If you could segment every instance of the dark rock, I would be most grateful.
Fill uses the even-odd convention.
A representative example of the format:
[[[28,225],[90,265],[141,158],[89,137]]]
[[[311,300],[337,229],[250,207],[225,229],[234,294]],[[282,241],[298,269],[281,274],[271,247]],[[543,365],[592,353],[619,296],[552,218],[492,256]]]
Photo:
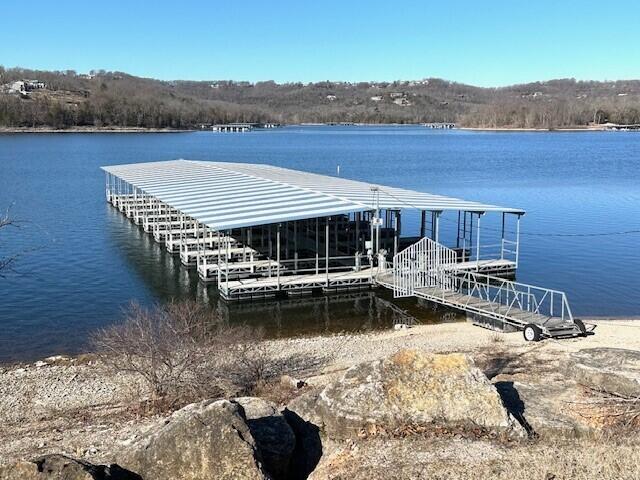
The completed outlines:
[[[8,466],[0,467],[0,480],[143,480],[140,476],[117,465],[94,465],[84,461],[75,459],[62,455],[53,454],[40,457],[32,461],[24,461]]]
[[[201,402],[189,405],[171,415],[168,419],[151,428],[147,434],[133,445],[122,452],[118,458],[118,464],[137,472],[146,480],[219,480],[223,479],[246,480],[261,480],[270,478],[265,472],[262,466],[262,460],[239,405],[225,400]]]
[[[318,425],[304,419],[294,411],[287,408],[282,413],[295,434],[296,442],[292,457],[290,464],[290,478],[293,480],[299,480],[306,479],[310,473],[314,471],[321,459],[323,454],[323,446]]]
[[[274,403],[255,397],[240,397],[233,400],[243,408],[247,424],[263,460],[265,469],[270,475],[279,480],[289,478],[291,457],[296,444],[296,438],[292,429]]]

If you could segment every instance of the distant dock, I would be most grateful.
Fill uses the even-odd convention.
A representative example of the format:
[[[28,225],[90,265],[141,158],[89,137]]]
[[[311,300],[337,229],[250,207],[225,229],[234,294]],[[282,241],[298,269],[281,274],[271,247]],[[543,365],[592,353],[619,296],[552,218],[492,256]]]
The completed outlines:
[[[614,131],[640,131],[640,124],[621,124],[608,123],[601,125],[605,130]]]
[[[430,129],[452,129],[456,128],[456,124],[455,123],[445,122],[437,122],[433,123],[423,123],[422,126],[423,126]]]
[[[270,129],[280,127],[280,124],[274,123],[231,123],[227,124],[220,124],[212,125],[211,127],[214,132],[228,133],[249,132],[255,129]]]

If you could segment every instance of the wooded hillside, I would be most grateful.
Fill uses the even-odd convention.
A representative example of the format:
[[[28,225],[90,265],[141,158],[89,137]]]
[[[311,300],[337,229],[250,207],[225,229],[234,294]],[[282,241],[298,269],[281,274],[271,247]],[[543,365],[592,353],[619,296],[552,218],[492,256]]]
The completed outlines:
[[[53,72],[0,68],[0,127],[40,127],[66,128],[75,126],[169,128],[198,128],[201,124],[272,121],[282,123],[321,122],[409,123],[455,121],[462,126],[483,127],[553,128],[585,126],[591,122],[640,123],[640,81],[589,82],[566,79],[496,88],[481,88],[438,79],[411,81],[346,83],[342,82],[295,83],[216,81],[162,81],[132,76],[124,73],[99,71],[84,76],[72,71]],[[44,87],[21,93],[11,90],[11,85],[27,79],[44,82]]]

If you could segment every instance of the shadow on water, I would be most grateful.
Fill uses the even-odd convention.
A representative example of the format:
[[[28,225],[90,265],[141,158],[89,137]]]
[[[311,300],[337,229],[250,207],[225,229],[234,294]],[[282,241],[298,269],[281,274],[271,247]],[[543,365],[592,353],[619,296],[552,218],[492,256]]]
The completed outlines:
[[[156,298],[163,302],[173,299],[195,299],[206,302],[219,312],[227,322],[263,328],[266,336],[270,338],[349,332],[359,332],[387,329],[398,323],[413,324],[463,321],[464,317],[446,309],[438,308],[434,305],[412,299],[394,299],[392,293],[385,289],[350,291],[326,295],[303,296],[280,299],[266,299],[243,302],[226,302],[220,298],[215,285],[205,285],[199,282],[195,269],[182,266],[178,255],[170,254],[148,234],[113,207],[109,206],[109,231],[116,248],[134,274],[138,276]]]

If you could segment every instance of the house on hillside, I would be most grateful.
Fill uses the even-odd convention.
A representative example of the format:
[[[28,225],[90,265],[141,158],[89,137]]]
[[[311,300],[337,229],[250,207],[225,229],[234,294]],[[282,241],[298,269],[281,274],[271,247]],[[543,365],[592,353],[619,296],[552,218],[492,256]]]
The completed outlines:
[[[407,107],[405,106],[410,106],[412,105],[410,101],[405,97],[401,97],[403,98],[397,98],[393,100],[393,103],[400,106]]]
[[[24,85],[25,91],[30,91],[42,89],[46,88],[46,83],[38,80],[24,80]]]

